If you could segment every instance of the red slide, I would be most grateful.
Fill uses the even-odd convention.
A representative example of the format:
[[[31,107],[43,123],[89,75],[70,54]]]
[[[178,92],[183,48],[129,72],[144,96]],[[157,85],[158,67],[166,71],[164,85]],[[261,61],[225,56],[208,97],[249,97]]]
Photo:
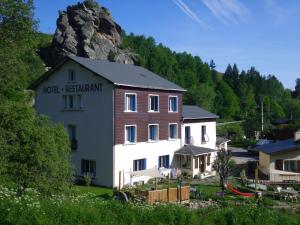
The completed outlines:
[[[235,194],[240,196],[249,197],[253,197],[256,196],[252,193],[244,193],[240,192],[232,187],[228,182],[227,187],[228,188]]]

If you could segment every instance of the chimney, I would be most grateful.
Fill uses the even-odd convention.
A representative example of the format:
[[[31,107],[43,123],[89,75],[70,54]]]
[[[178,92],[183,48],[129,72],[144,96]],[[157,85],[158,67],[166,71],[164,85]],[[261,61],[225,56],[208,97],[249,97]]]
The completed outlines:
[[[294,140],[295,142],[299,142],[300,140],[300,129],[298,130],[294,133]]]

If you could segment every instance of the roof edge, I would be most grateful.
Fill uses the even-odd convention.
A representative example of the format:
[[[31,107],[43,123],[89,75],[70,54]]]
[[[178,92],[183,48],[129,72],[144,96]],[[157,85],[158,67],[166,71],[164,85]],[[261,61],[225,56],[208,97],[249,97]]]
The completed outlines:
[[[137,85],[132,85],[117,83],[113,83],[117,86],[133,87],[136,88],[150,89],[159,90],[165,90],[172,91],[185,92],[188,90],[184,89],[172,89],[156,87],[147,86]]]

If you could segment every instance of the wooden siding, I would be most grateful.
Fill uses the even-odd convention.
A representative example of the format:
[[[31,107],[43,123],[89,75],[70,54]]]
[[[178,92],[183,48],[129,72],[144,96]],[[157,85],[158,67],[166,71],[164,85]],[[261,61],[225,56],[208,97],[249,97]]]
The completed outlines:
[[[124,144],[124,126],[127,125],[136,124],[137,134],[137,142],[144,142],[148,141],[148,124],[159,124],[159,140],[168,140],[168,129],[169,123],[178,123],[178,138],[181,138],[181,130],[182,108],[182,96],[181,92],[162,91],[156,90],[143,89],[124,87],[116,87],[114,92],[115,106],[114,114],[115,138],[115,144]],[[136,93],[137,97],[136,106],[138,112],[124,112],[125,97],[125,93]],[[154,94],[159,95],[159,112],[148,112],[148,94]],[[168,113],[168,96],[170,95],[178,96],[178,113]]]

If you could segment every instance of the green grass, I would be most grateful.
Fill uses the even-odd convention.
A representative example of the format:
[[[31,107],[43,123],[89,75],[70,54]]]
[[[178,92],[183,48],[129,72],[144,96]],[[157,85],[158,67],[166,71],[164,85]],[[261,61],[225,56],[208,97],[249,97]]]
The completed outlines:
[[[148,225],[157,224],[162,225],[166,224],[191,225],[196,224],[219,225],[238,225],[242,224],[253,225],[300,225],[300,211],[292,210],[282,210],[270,209],[262,206],[258,207],[251,205],[238,206],[225,204],[192,210],[187,208],[182,205],[168,204],[151,205],[142,203],[123,203],[112,200],[107,201],[96,196],[101,195],[111,195],[112,189],[100,187],[73,186],[73,194],[63,193],[51,196],[40,196],[37,191],[32,190],[21,198],[16,197],[14,191],[0,186],[0,217],[1,225],[29,225],[33,224],[42,225],[71,225],[75,224],[82,225],[88,224],[93,225],[128,225],[135,224]],[[215,185],[201,185],[199,188],[208,193],[213,194],[220,189]]]
[[[113,193],[113,189],[111,188],[104,187],[92,186],[83,186],[77,185],[73,187],[73,189],[76,194],[91,193],[95,194],[96,196],[103,197],[112,197]]]

